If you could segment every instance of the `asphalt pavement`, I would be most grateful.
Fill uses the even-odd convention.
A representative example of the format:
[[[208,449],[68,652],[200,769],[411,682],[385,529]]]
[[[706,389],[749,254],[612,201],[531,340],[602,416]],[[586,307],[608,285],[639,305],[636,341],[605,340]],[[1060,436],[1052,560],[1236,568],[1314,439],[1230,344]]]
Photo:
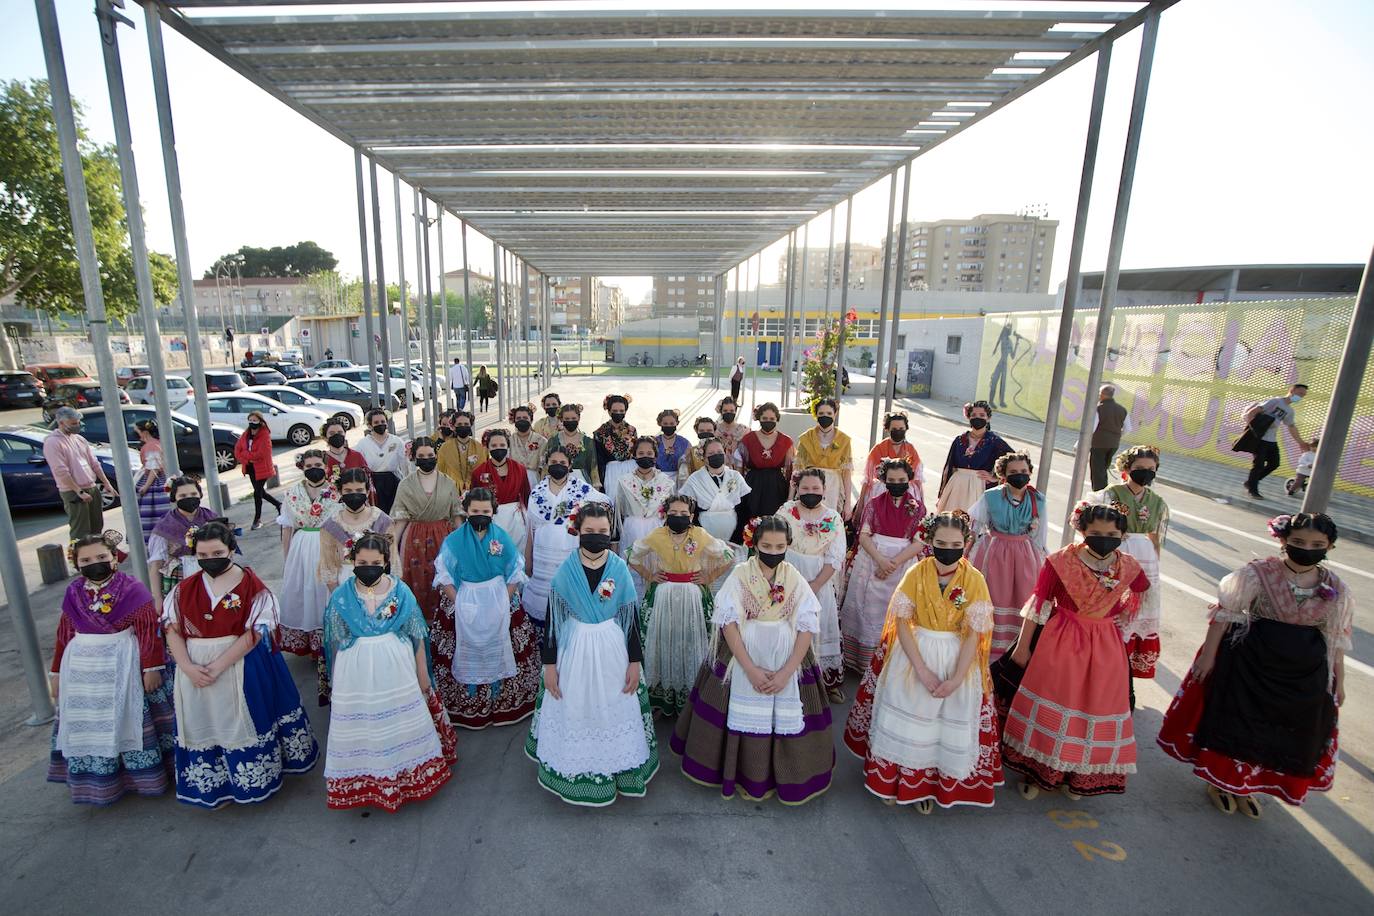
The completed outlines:
[[[1355,646],[1350,658],[1341,734],[1342,756],[1334,788],[1297,810],[1270,800],[1260,821],[1222,816],[1207,803],[1202,783],[1153,744],[1160,720],[1206,629],[1205,609],[1222,574],[1275,549],[1255,513],[1164,484],[1174,518],[1162,565],[1164,597],[1163,650],[1156,682],[1137,682],[1140,764],[1125,796],[1070,801],[1054,795],[1025,802],[1008,782],[991,809],[954,809],[923,817],[909,808],[886,807],[863,789],[860,764],[838,740],[848,702],[834,711],[837,766],[831,791],[803,808],[728,800],[681,777],[660,723],[661,768],[644,799],[624,799],[607,809],[573,809],[536,786],[534,765],[523,756],[526,724],[460,735],[456,778],[432,799],[393,814],[327,811],[321,771],[289,779],[281,794],[262,805],[206,813],[166,799],[125,799],[108,810],[72,807],[63,787],[43,783],[48,732],[19,725],[27,703],[9,628],[0,633],[0,883],[12,912],[124,912],[162,901],[200,912],[396,913],[448,908],[471,913],[965,913],[1158,912],[1269,913],[1374,911],[1374,667],[1374,548],[1344,541],[1332,554],[1332,565],[1356,595]],[[708,413],[720,394],[700,379],[558,379],[562,399],[586,403],[585,430],[601,423],[600,399],[612,389],[633,395],[629,420],[647,433],[659,407],[679,407],[685,420]],[[913,440],[927,463],[925,483],[932,500],[940,461],[958,427],[937,415],[913,414]],[[246,558],[270,585],[281,580],[281,552],[274,528],[246,534]],[[45,653],[52,647],[61,588],[36,589],[32,598]],[[870,400],[846,397],[840,424],[866,443]],[[1048,517],[1062,519],[1068,458],[1056,456]],[[313,666],[294,657],[290,663],[304,697],[313,697]],[[328,714],[306,701],[317,735],[325,740]],[[252,508],[238,501],[230,516],[246,525]],[[759,394],[775,399],[775,377]]]

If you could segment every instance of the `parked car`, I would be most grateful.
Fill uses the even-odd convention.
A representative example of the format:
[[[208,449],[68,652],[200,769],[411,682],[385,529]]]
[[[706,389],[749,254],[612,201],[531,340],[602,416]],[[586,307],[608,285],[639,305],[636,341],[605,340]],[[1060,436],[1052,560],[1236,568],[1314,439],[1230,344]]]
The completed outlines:
[[[284,384],[287,380],[285,376],[274,369],[261,367],[238,369],[238,374],[247,386]]]
[[[325,359],[318,362],[312,367],[315,372],[319,373],[326,370],[350,368],[357,365],[353,361],[346,359]]]
[[[289,385],[263,385],[250,387],[247,391],[267,397],[288,407],[306,407],[319,410],[337,418],[349,430],[362,425],[364,417],[364,408],[349,401],[317,398]]]
[[[247,387],[243,379],[234,371],[205,372],[206,389],[207,393],[227,392],[240,390]]]
[[[151,368],[145,365],[135,366],[120,367],[116,369],[116,382],[121,387],[127,387],[130,381],[136,378],[145,377],[151,375]]]
[[[13,371],[0,371],[0,406],[15,407],[30,407],[40,405],[46,394],[44,386],[30,372],[15,370]]]
[[[0,426],[0,472],[11,509],[61,507],[61,497],[43,453],[43,442],[49,431],[37,426]],[[91,442],[97,459],[109,480],[115,481],[115,470],[111,448]],[[139,453],[130,450],[130,462],[137,475],[141,467]],[[118,498],[104,494],[102,501],[104,508],[109,509],[118,505]]]
[[[200,424],[193,415],[185,412],[174,412],[172,416],[173,430],[172,437],[175,441],[179,468],[190,471],[203,471],[205,467],[198,433]],[[242,429],[227,424],[212,422],[211,429],[215,461],[219,471],[232,470],[237,464],[234,454],[234,447]],[[93,443],[108,443],[110,438],[103,408],[92,408],[80,411],[83,418],[82,435]],[[126,440],[132,448],[140,442],[134,425],[145,420],[157,420],[155,408],[145,405],[130,405],[122,408]],[[165,449],[170,441],[167,432],[159,430]]]
[[[306,407],[289,407],[264,396],[246,391],[210,394],[205,397],[212,420],[230,424],[241,430],[246,427],[249,412],[258,411],[265,416],[273,440],[284,440],[297,447],[307,445],[318,436],[324,423],[332,414],[328,412]]]
[[[55,364],[38,364],[26,366],[25,369],[44,385],[47,391],[51,392],[58,386],[65,383],[96,382],[81,367],[71,364]]]
[[[194,390],[187,379],[177,376],[167,376],[163,381],[167,394],[169,406],[174,410],[182,408],[194,395]],[[132,403],[155,404],[156,385],[152,377],[142,376],[131,379],[124,390]]]
[[[348,402],[358,406],[365,410],[373,405],[370,388],[343,378],[317,377],[289,381],[288,386],[317,398]],[[404,406],[394,394],[384,399],[383,407],[389,411],[399,410]]]
[[[42,402],[42,415],[45,422],[51,424],[56,411],[63,406],[79,409],[103,404],[103,393],[98,383],[88,381],[79,383],[58,385]],[[131,403],[130,396],[123,390],[119,390],[119,402],[125,404]]]
[[[274,370],[278,372],[287,380],[308,377],[311,373],[298,363],[283,360],[270,364],[266,367]]]
[[[426,378],[428,374],[421,363],[412,362],[410,369],[410,378],[424,390],[426,384]],[[441,379],[436,373],[429,381],[429,394],[433,395],[448,389],[447,379]],[[404,362],[392,362],[390,369],[390,374],[393,379],[405,378],[405,367]],[[381,371],[380,364],[377,371]]]
[[[282,352],[282,361],[290,361],[299,364],[303,364],[304,356],[302,349],[297,347],[287,347]]]
[[[269,363],[277,361],[278,357],[267,350],[251,350],[252,358],[246,357],[239,363],[242,368],[249,368],[267,365]]]
[[[379,387],[385,382],[389,393],[395,396],[404,405],[408,399],[424,400],[424,393],[420,383],[407,380],[403,368],[394,371],[392,377],[386,378],[379,372],[363,367],[324,370],[321,374],[327,377],[341,378],[353,381],[370,391],[370,379],[375,376],[378,380]]]

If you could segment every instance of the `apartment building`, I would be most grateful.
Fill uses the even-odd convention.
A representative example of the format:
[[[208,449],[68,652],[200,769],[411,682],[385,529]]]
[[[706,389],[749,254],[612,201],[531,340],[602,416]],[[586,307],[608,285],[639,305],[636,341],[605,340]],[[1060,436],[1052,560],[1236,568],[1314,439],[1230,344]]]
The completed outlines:
[[[1048,293],[1057,221],[1034,215],[982,214],[966,220],[952,219],[908,224],[908,255],[907,274],[909,288],[939,291]]]

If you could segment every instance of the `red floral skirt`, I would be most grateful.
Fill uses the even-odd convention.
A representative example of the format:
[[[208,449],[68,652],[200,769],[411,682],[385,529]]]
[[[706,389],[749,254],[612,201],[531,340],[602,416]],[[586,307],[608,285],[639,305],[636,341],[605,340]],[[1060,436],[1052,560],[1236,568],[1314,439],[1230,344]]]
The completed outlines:
[[[405,529],[403,542],[404,560],[401,576],[414,595],[428,625],[433,626],[442,593],[432,585],[435,572],[435,561],[444,540],[453,529],[449,520],[433,521],[410,521]]]
[[[457,736],[435,692],[432,688],[425,699],[440,742],[441,757],[428,760],[418,766],[404,770],[391,777],[367,775],[342,779],[327,779],[327,806],[332,809],[346,809],[368,806],[378,807],[389,812],[395,812],[405,803],[423,800],[431,796],[451,778],[453,765],[457,762],[456,744]]]

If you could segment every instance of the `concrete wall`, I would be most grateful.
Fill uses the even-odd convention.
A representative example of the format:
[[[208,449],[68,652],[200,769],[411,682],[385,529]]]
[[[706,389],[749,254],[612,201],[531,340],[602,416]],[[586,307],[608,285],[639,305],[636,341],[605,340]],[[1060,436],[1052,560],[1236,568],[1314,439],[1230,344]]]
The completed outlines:
[[[980,387],[979,366],[985,320],[979,317],[905,320],[899,323],[899,345],[905,343],[905,349],[898,350],[899,386],[905,379],[909,351],[919,349],[933,350],[935,354],[932,378],[932,396],[937,399],[963,401],[971,400]],[[949,354],[950,337],[959,337],[959,354]]]

